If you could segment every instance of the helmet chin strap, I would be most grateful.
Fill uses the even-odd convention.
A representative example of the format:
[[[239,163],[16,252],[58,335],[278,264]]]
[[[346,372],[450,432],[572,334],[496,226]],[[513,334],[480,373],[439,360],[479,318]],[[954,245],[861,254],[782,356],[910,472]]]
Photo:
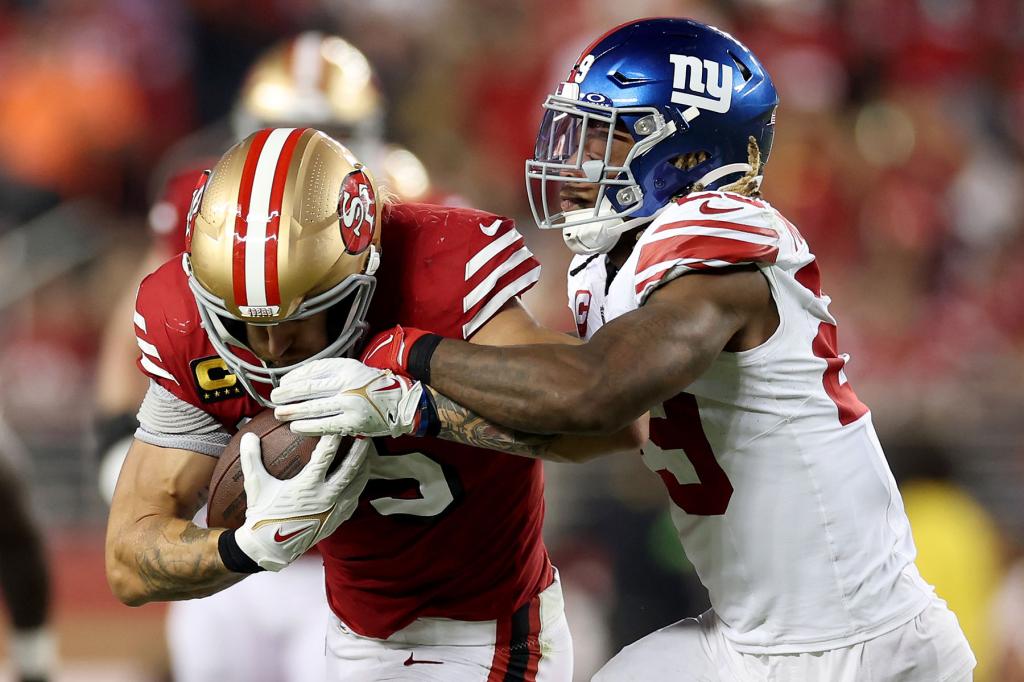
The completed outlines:
[[[602,197],[596,216],[592,207],[564,212],[564,218],[567,222],[589,217],[592,219],[586,223],[562,230],[565,243],[572,252],[579,255],[590,255],[609,252],[616,245],[621,234],[651,222],[669,206],[667,204],[652,215],[627,219],[612,215],[617,212],[606,197]]]

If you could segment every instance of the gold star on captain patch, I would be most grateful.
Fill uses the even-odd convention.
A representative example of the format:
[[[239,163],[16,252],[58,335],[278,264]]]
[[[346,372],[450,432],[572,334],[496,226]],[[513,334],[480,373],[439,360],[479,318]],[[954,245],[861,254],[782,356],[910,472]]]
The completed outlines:
[[[204,393],[204,399],[209,399],[211,397],[209,393]]]

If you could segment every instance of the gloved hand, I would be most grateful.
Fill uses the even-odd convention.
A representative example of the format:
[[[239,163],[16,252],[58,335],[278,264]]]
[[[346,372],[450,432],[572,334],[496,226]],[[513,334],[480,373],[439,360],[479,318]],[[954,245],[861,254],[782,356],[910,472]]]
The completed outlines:
[[[369,367],[356,360],[347,358],[329,358],[311,362],[286,374],[271,394],[271,400],[276,406],[275,417],[282,421],[291,421],[291,431],[305,435],[338,434],[373,437],[410,435],[428,435],[436,419],[432,398],[421,383],[385,370]]]
[[[330,435],[321,438],[304,468],[293,479],[281,480],[269,474],[263,466],[259,437],[251,433],[244,434],[240,446],[240,458],[248,507],[244,524],[233,532],[237,547],[264,570],[278,571],[288,565],[315,544],[331,534],[353,514],[369,476],[368,453],[370,441],[358,438],[347,453],[336,453],[342,440],[339,436]],[[325,478],[326,472],[335,456],[346,457],[333,473]]]
[[[396,326],[375,336],[366,346],[361,359],[368,366],[389,370],[395,374],[414,378],[429,384],[429,363],[431,354],[443,338],[433,333],[409,327]]]

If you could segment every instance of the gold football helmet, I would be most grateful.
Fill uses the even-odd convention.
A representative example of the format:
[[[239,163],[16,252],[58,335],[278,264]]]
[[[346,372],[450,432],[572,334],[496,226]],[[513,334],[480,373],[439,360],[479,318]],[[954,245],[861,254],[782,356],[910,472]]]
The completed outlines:
[[[212,170],[203,175],[194,193],[186,224],[185,266],[204,326],[216,350],[255,398],[269,405],[254,389],[253,382],[275,385],[283,374],[314,359],[341,356],[351,351],[366,329],[365,317],[375,286],[374,274],[379,264],[381,206],[376,185],[366,168],[340,143],[312,128],[277,128],[257,131],[227,151]],[[267,325],[306,318],[329,309],[332,340],[323,351],[297,364],[270,368],[257,360],[247,344],[244,323]]]
[[[363,53],[340,37],[309,31],[300,34],[271,48],[249,69],[236,103],[233,122],[238,140],[261,128],[310,125],[324,131],[354,151],[359,158],[367,159],[370,147],[379,144],[383,119],[383,103],[373,70]]]

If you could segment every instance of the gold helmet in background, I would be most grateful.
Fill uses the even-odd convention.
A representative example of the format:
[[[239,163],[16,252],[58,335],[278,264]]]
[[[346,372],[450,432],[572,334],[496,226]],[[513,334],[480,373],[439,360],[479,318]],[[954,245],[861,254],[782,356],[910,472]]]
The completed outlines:
[[[374,160],[374,166],[381,188],[394,195],[400,200],[411,202],[422,201],[429,197],[432,187],[428,172],[419,158],[409,150],[398,145],[388,144],[382,149],[382,153]]]
[[[379,143],[383,122],[383,101],[373,69],[363,53],[341,37],[311,31],[302,33],[271,48],[250,67],[237,100],[234,113],[235,134],[239,139],[261,128],[306,125],[322,130],[350,148],[361,158],[368,158],[368,147]]]
[[[309,128],[278,128],[259,130],[231,148],[201,180],[194,195],[187,220],[185,264],[203,323],[218,353],[258,400],[252,382],[275,384],[284,373],[316,358],[341,356],[351,351],[366,329],[365,318],[375,285],[374,274],[379,264],[381,202],[373,179],[350,151],[320,131]],[[248,349],[244,324],[273,324],[302,319],[330,310],[332,339],[325,350],[295,365],[267,368]]]

